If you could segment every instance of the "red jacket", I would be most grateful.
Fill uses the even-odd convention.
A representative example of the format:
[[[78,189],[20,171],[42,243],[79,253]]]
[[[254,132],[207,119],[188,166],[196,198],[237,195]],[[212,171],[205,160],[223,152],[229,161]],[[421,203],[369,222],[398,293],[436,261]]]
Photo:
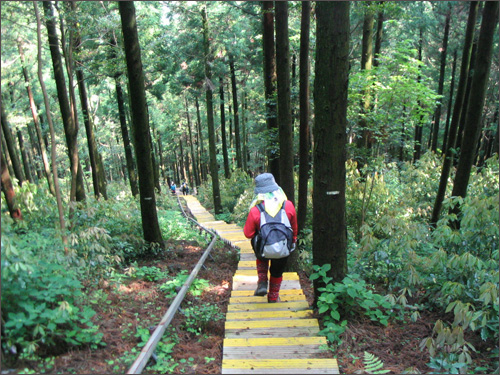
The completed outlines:
[[[246,222],[243,229],[244,233],[247,238],[253,238],[256,234],[260,228],[260,212],[257,206],[254,206],[249,212]],[[285,211],[289,219],[293,232],[293,242],[296,243],[298,231],[297,218],[295,207],[291,201],[287,200],[285,203]]]

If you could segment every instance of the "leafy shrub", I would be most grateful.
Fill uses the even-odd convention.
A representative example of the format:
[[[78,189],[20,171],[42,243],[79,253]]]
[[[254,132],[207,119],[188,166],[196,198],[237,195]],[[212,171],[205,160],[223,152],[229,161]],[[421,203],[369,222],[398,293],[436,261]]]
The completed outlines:
[[[331,342],[339,340],[340,333],[343,333],[348,320],[341,321],[341,318],[346,319],[353,316],[360,315],[364,315],[368,317],[373,321],[377,322],[383,325],[387,325],[389,316],[382,311],[390,309],[393,306],[382,296],[373,292],[359,275],[353,274],[346,276],[341,283],[331,283],[332,278],[326,275],[331,268],[331,264],[326,264],[322,266],[314,265],[313,268],[315,272],[310,277],[311,280],[319,279],[325,286],[317,289],[321,293],[317,300],[318,312],[321,314],[325,314],[323,318],[325,323],[326,328],[322,331]]]
[[[99,344],[103,336],[98,331],[98,327],[92,323],[91,318],[95,313],[90,307],[82,305],[82,286],[73,272],[68,273],[66,267],[43,260],[35,261],[31,255],[22,254],[15,247],[8,238],[2,238],[2,319],[5,323],[3,333],[2,348],[5,352],[13,347],[17,347],[17,352],[26,355],[34,354],[40,346],[55,347],[66,341],[67,345]]]
[[[188,332],[198,335],[205,331],[209,324],[216,321],[223,319],[224,315],[220,312],[219,307],[215,304],[209,304],[194,306],[192,302],[188,301],[188,307],[182,309],[182,313],[186,319],[183,324],[183,328]]]
[[[172,279],[167,281],[162,285],[158,288],[165,293],[167,298],[174,298],[177,294],[179,290],[185,283],[189,276],[186,270],[184,270],[179,273]],[[204,279],[195,278],[191,284],[188,291],[192,296],[198,296],[202,294],[209,284],[208,280]]]

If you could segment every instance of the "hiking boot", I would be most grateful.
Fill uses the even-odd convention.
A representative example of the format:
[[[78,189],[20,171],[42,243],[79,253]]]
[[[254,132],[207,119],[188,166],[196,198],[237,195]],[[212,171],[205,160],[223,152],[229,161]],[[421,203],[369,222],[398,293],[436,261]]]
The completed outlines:
[[[265,296],[267,293],[267,289],[268,287],[267,282],[260,282],[259,281],[258,286],[254,293],[254,296]]]

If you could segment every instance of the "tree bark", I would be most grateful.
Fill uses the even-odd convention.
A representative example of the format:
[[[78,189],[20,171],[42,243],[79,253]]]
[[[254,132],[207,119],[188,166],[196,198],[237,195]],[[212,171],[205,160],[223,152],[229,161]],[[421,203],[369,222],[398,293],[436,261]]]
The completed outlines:
[[[310,159],[309,155],[310,151],[309,123],[310,117],[310,109],[309,102],[310,98],[309,81],[310,72],[309,53],[309,44],[311,5],[309,1],[302,1],[301,22],[300,46],[299,65],[299,95],[300,117],[299,142],[299,175],[297,215],[299,233],[305,228],[307,215],[308,184],[310,169]]]
[[[3,134],[11,160],[11,162],[14,172],[15,176],[20,186],[25,181],[25,177],[22,168],[21,162],[18,154],[10,127],[7,120],[7,116],[4,108],[3,101],[0,97],[1,122]]]
[[[414,144],[413,163],[420,159],[421,155],[422,147],[423,121],[423,115],[421,115],[418,122],[415,127],[414,140]],[[423,29],[421,26],[420,30],[419,43],[418,55],[418,59],[421,63],[422,61],[423,37]],[[417,80],[419,84],[421,81],[421,75],[419,73]],[[420,100],[418,103],[420,107],[421,105]]]
[[[469,106],[466,117],[463,141],[452,193],[452,196],[459,197],[465,197],[467,193],[467,189],[478,140],[481,128],[481,120],[492,58],[493,42],[494,35],[498,21],[498,17],[499,3],[495,1],[485,3],[483,12],[473,76],[471,86],[471,93],[469,101]],[[457,220],[453,223],[457,229],[460,225],[459,215],[460,209],[460,205],[455,205],[450,211],[457,214]]]
[[[71,111],[65,80],[61,55],[59,49],[59,44],[54,19],[52,1],[44,1],[43,4],[46,21],[46,25],[53,66],[54,76],[56,82],[58,99],[60,107],[62,119],[64,127],[72,176],[72,191],[70,195],[71,200],[81,201],[85,200],[85,192],[83,178],[83,174],[79,160],[77,140],[77,134],[78,130],[74,121]]]
[[[231,76],[232,96],[234,122],[235,142],[236,160],[237,168],[242,169],[241,141],[240,132],[239,109],[237,93],[237,89],[235,72],[234,61],[234,57],[230,54],[229,60]]]
[[[349,37],[350,33],[349,16],[349,2],[345,1],[325,2],[317,2],[316,14],[317,18],[317,41],[314,92],[315,114],[314,136],[315,142],[313,181],[314,185],[313,198],[313,264],[320,266],[330,264],[331,268],[327,275],[333,278],[332,282],[341,282],[347,273],[347,230],[345,213],[346,159],[347,102],[349,61]],[[318,289],[323,283],[319,280],[314,280],[316,302],[319,295]]]
[[[463,108],[465,91],[470,62],[470,58],[475,25],[479,2],[471,1],[464,43],[459,81],[453,113],[452,119],[449,132],[447,144],[447,150],[444,158],[438,191],[434,205],[430,223],[431,227],[435,227],[439,218],[446,190],[448,178],[453,160],[453,153],[452,151],[455,146],[455,142],[458,126]]]
[[[379,65],[379,58],[381,51],[382,37],[383,33],[384,11],[383,12],[384,6],[385,1],[380,1],[379,4],[379,9],[377,19],[377,30],[375,36],[375,44],[373,58],[373,66],[376,67]]]
[[[36,0],[33,1],[35,13],[37,21],[37,58],[38,68],[37,72],[44,100],[44,104],[47,117],[47,121],[49,126],[51,143],[51,155],[52,173],[56,199],[58,209],[59,223],[63,245],[67,245],[67,239],[64,215],[62,204],[62,199],[60,190],[58,174],[57,175],[56,151],[55,133],[50,108],[49,99],[45,85],[42,69],[42,55],[41,32],[41,22]]]
[[[200,112],[199,101],[197,95],[195,98],[195,102],[197,117],[197,125],[199,144],[199,149],[200,153],[199,157],[200,169],[203,182],[207,180],[207,176],[206,159],[204,148],[204,141],[202,135],[202,129]]]
[[[222,148],[223,154],[224,166],[224,170],[225,178],[228,179],[230,178],[229,160],[228,158],[227,145],[225,119],[225,112],[224,89],[224,81],[222,75],[220,78],[219,94],[220,96],[221,128]]]
[[[17,133],[17,135],[19,147],[23,164],[24,172],[26,178],[29,182],[33,183],[33,177],[26,148],[25,149],[24,139],[20,130],[18,128]]]
[[[43,168],[48,185],[50,193],[55,196],[55,191],[52,180],[51,176],[50,167],[48,159],[45,144],[41,132],[36,105],[35,104],[33,95],[27,70],[25,66],[24,52],[22,48],[22,43],[20,37],[18,40],[18,48],[21,60],[22,65],[22,69],[25,82],[31,111],[33,119],[38,140],[38,145],[40,153],[42,160]]]
[[[129,82],[129,92],[134,93],[134,100],[130,101],[134,143],[139,177],[140,204],[141,208],[142,225],[145,242],[153,243],[158,243],[162,247],[164,246],[158,221],[154,185],[154,174],[151,153],[151,148],[150,133],[147,109],[144,80],[139,41],[138,37],[134,2],[119,2],[119,9],[121,20]]]
[[[449,96],[448,103],[447,116],[445,126],[445,131],[443,139],[442,151],[445,155],[446,154],[447,150],[447,142],[450,122],[452,110],[453,95],[455,83],[455,77],[457,57],[457,52],[455,49],[452,67],[452,75],[451,79]]]
[[[210,170],[212,181],[212,194],[215,214],[219,214],[222,213],[222,209],[219,184],[218,167],[216,156],[215,134],[213,108],[213,83],[211,82],[212,74],[210,65],[212,60],[211,55],[209,41],[209,34],[206,4],[202,10],[203,30],[203,38],[205,61],[205,72],[206,86],[207,122],[209,141],[209,148]]]
[[[200,176],[198,171],[198,167],[196,154],[194,148],[194,143],[192,135],[191,122],[188,106],[188,104],[186,96],[184,97],[185,101],[186,115],[187,121],[187,125],[189,133],[189,138],[191,153],[192,162],[194,178],[195,186],[200,186],[201,182],[200,181]],[[225,150],[226,154],[226,158],[227,156],[227,150]]]
[[[438,95],[442,95],[443,93],[445,70],[446,66],[447,50],[449,33],[451,16],[451,5],[449,5],[448,10],[446,16],[444,32],[443,43],[441,51],[441,57],[440,72],[438,84]],[[431,146],[431,150],[436,153],[437,149],[437,146],[439,134],[439,130],[441,114],[441,100],[439,100],[436,108],[434,116],[435,120],[433,128],[433,133]]]
[[[268,159],[269,172],[273,174],[277,182],[280,182],[279,147],[277,113],[276,92],[276,82],[277,78],[276,71],[276,63],[274,33],[274,1],[262,1],[263,25],[263,46],[265,98],[266,120],[268,135],[267,157]]]
[[[359,150],[358,163],[358,170],[361,170],[367,163],[369,152],[373,142],[372,133],[368,127],[369,125],[366,119],[366,116],[370,110],[371,102],[370,91],[367,87],[362,93],[363,97],[361,105],[361,116],[358,124],[359,126],[360,136],[358,137],[357,144]],[[371,70],[373,61],[373,38],[374,14],[372,6],[369,2],[365,2],[365,10],[363,26],[362,51],[361,56],[361,70]]]
[[[23,220],[22,214],[16,203],[15,197],[15,193],[5,159],[3,153],[1,153],[1,189],[4,194],[5,200],[6,201],[10,216],[14,219]]]
[[[277,73],[278,114],[279,140],[280,160],[279,158],[280,174],[280,185],[290,201],[295,202],[294,190],[293,161],[293,146],[291,108],[290,67],[289,34],[288,31],[288,2],[275,2],[276,16],[276,60],[278,68]]]

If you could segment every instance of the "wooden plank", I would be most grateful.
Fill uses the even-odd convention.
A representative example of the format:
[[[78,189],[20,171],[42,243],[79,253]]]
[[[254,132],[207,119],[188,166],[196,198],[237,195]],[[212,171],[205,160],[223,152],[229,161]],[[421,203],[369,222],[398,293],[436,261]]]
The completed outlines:
[[[259,311],[282,310],[289,310],[293,311],[306,310],[310,308],[308,302],[304,301],[300,302],[286,302],[270,303],[240,304],[228,305],[228,312],[245,311]]]
[[[233,280],[233,290],[255,290],[257,286],[257,278],[248,277],[248,278],[237,280]],[[294,289],[301,290],[300,282],[297,280],[284,280],[281,285],[281,289]]]
[[[275,328],[271,330],[268,328],[240,329],[233,329],[225,331],[225,338],[270,338],[283,337],[281,338],[292,337],[318,336],[319,332],[319,327],[286,327],[284,328]]]
[[[231,293],[231,297],[253,297],[253,291],[247,290],[233,290]],[[280,291],[280,296],[285,295],[304,295],[303,291],[300,289],[285,289],[281,288]]]
[[[286,346],[275,346],[271,347],[267,346],[251,347],[228,347],[224,346],[223,353],[223,359],[284,359],[303,358],[301,359],[314,358],[324,356],[325,350],[321,349],[321,345],[306,345],[296,346],[288,345]]]
[[[259,320],[266,319],[270,320],[289,319],[296,319],[311,318],[313,311],[311,310],[301,310],[299,311],[267,311],[245,312],[230,312],[226,313],[226,321],[241,320]]]
[[[249,347],[254,346],[282,346],[289,345],[293,346],[308,345],[323,345],[327,344],[326,338],[322,336],[316,336],[314,337],[296,337],[274,338],[242,338],[230,339],[226,338],[223,343],[224,347],[239,346]]]
[[[257,272],[255,269],[251,270],[242,270],[238,269],[234,275],[233,277],[234,279],[239,278],[245,278],[249,276],[257,278]],[[283,280],[300,280],[300,279],[297,273],[293,272],[284,272],[283,275]]]
[[[317,319],[294,319],[292,320],[274,320],[270,321],[264,320],[248,321],[244,320],[230,321],[226,321],[225,325],[225,329],[228,330],[251,329],[256,328],[266,328],[273,329],[280,328],[313,327],[319,327]]]
[[[267,296],[256,296],[252,297],[231,297],[229,302],[230,304],[247,303],[262,303],[267,302]],[[280,292],[280,301],[283,302],[302,301],[306,301],[306,299],[304,295],[295,295],[285,294]]]
[[[327,369],[338,370],[338,365],[336,359],[328,358],[320,358],[318,359],[289,359],[285,361],[277,359],[266,359],[254,360],[250,359],[246,360],[223,360],[222,368],[231,369],[245,369],[249,370],[266,368],[279,370],[284,369]]]

